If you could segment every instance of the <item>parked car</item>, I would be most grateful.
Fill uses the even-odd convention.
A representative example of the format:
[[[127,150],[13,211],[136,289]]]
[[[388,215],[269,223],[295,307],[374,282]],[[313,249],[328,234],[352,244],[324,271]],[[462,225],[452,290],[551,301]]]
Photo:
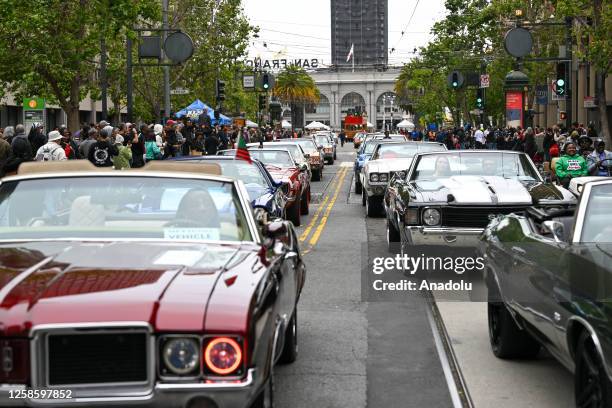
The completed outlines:
[[[299,166],[306,165],[309,179],[313,178],[312,177],[312,171],[309,162],[308,158],[300,145],[295,143],[284,142],[265,142],[261,144],[259,143],[251,143],[247,144],[248,149],[255,149],[260,148],[261,145],[264,148],[281,149],[289,151],[289,152],[294,160]]]
[[[306,164],[298,165],[287,150],[267,148],[262,149],[258,148],[251,148],[249,151],[251,157],[260,161],[265,165],[267,169],[277,182],[282,183],[282,189],[286,196],[288,202],[287,211],[287,219],[293,222],[296,227],[301,225],[301,215],[308,214],[311,195],[310,184],[310,178],[308,174]]]
[[[361,172],[365,164],[371,157],[373,153],[376,146],[381,143],[389,143],[394,141],[378,139],[369,139],[361,145],[357,153],[354,163],[354,174],[355,194],[362,194]]]
[[[176,161],[196,164],[201,163],[214,163],[219,165],[223,176],[231,177],[239,180],[243,182],[248,192],[252,208],[265,208],[271,218],[286,218],[288,200],[281,188],[283,183],[276,182],[265,166],[259,160],[254,160],[250,163],[242,160],[236,160],[232,157],[224,156],[196,156],[194,157],[184,157],[176,159]]]
[[[307,157],[308,158],[312,174],[312,181],[321,181],[324,167],[324,161],[322,158],[322,153],[317,147],[316,143],[310,138],[299,138],[297,139],[283,139],[281,143],[294,143],[299,144]]]
[[[323,159],[329,163],[329,164],[333,164],[336,157],[336,150],[334,145],[329,135],[323,134],[316,134],[312,136],[313,140],[322,151],[323,153]]]
[[[387,236],[389,244],[401,242],[401,250],[412,245],[440,245],[466,247],[475,246],[484,229],[492,218],[499,214],[508,214],[521,211],[535,204],[557,206],[575,206],[576,200],[569,191],[544,181],[529,156],[522,152],[482,150],[455,151],[423,153],[416,155],[407,175],[398,174],[391,181],[385,194],[384,203],[387,221]]]
[[[387,143],[377,144],[373,152],[370,160],[366,162],[361,173],[362,195],[362,203],[366,208],[366,212],[367,216],[372,217],[381,213],[383,208],[383,198],[389,180],[397,173],[399,178],[405,177],[406,173],[410,167],[413,158],[418,152],[438,151],[442,151],[446,150],[446,146],[442,143],[430,142],[399,142],[395,143]]]
[[[484,232],[481,248],[486,260],[485,279],[488,289],[488,310],[489,338],[494,355],[502,359],[522,359],[535,357],[542,346],[574,374],[576,403],[578,407],[612,407],[612,345],[610,300],[612,293],[612,228],[609,220],[612,216],[612,179],[585,183],[577,210],[532,207],[525,212],[496,217]]]
[[[0,294],[0,332],[3,354],[0,406],[46,405],[41,399],[10,399],[10,393],[19,390],[62,390],[72,398],[51,404],[59,406],[136,406],[169,407],[178,406],[271,407],[274,385],[273,368],[276,362],[289,363],[297,358],[297,303],[306,277],[294,225],[286,221],[267,222],[264,210],[252,211],[248,194],[241,181],[221,176],[220,166],[208,162],[195,174],[194,164],[157,162],[146,170],[121,171],[93,169],[91,164],[70,162],[22,163],[18,175],[3,179],[0,185],[0,262],[3,266]]]

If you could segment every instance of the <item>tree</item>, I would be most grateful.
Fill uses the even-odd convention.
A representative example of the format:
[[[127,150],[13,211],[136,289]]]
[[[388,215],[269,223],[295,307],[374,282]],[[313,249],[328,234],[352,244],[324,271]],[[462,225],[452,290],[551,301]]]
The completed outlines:
[[[282,102],[290,105],[291,111],[292,126],[304,127],[302,111],[305,104],[318,104],[320,97],[320,93],[312,77],[301,67],[290,65],[277,75],[273,93]]]
[[[125,34],[133,23],[142,19],[153,19],[158,17],[158,2],[153,0],[32,0],[27,2],[20,0],[0,0],[0,7],[3,11],[0,15],[0,83],[6,91],[12,92],[16,97],[27,96],[41,96],[59,104],[68,116],[68,128],[77,129],[79,125],[79,104],[90,91],[98,89],[95,79],[102,35],[109,40]]]

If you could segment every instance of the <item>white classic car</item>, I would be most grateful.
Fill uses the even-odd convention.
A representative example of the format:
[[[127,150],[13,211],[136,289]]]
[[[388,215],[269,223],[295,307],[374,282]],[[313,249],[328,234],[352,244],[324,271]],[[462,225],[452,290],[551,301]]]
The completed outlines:
[[[360,175],[362,188],[362,203],[366,208],[366,215],[370,217],[378,215],[382,212],[383,197],[387,186],[392,177],[397,174],[398,176],[403,178],[410,167],[413,157],[417,154],[423,152],[428,152],[443,151],[447,150],[445,144],[436,142],[400,142],[396,143],[386,143],[377,145],[370,160],[366,163]]]

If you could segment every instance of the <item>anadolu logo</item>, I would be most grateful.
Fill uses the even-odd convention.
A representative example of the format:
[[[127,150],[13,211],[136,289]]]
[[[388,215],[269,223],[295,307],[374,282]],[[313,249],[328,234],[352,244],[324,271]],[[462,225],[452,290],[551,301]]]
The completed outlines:
[[[34,99],[32,99],[28,102],[28,106],[33,109],[37,107],[37,101]]]

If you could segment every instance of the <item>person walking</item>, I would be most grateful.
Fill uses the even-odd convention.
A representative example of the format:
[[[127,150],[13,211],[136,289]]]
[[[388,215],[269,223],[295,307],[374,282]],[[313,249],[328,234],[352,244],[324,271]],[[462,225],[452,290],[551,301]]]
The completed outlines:
[[[340,133],[339,136],[341,144],[341,147],[343,147],[345,143],[346,138],[346,134],[343,129]]]
[[[120,135],[117,135],[114,143],[118,151],[118,155],[113,158],[113,164],[115,169],[118,170],[129,169],[132,158],[132,152],[130,144],[126,146],[123,145],[124,141],[124,137]]]
[[[106,126],[100,130],[98,141],[91,145],[89,149],[88,156],[89,161],[93,163],[97,167],[113,167],[113,158],[119,154],[117,147],[111,143],[110,138],[114,129],[110,126]]]
[[[67,160],[67,158],[64,150],[60,143],[63,137],[58,131],[51,131],[48,136],[48,141],[38,149],[36,154],[35,161],[60,161]]]

